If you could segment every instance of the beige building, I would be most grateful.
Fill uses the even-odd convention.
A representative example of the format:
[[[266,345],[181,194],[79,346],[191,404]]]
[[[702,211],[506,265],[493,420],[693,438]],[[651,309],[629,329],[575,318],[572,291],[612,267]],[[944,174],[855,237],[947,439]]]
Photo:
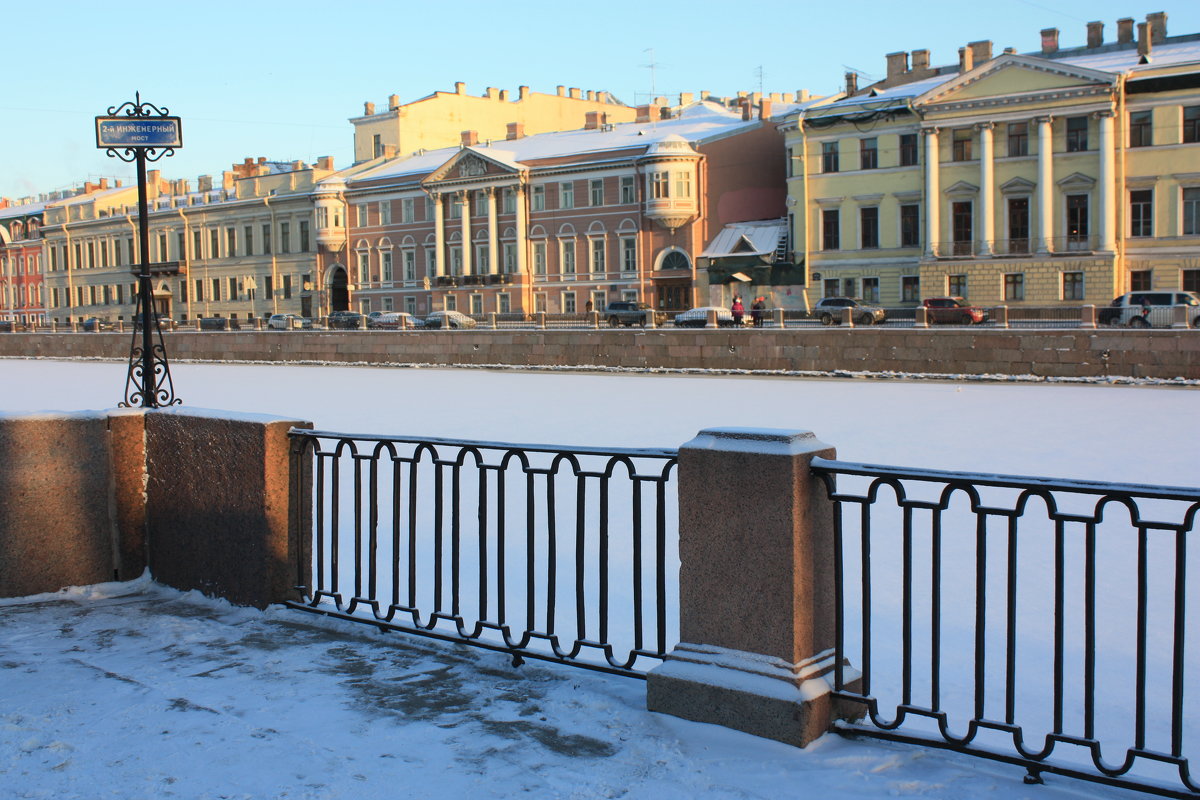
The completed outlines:
[[[915,304],[926,296],[959,295],[981,304],[1103,304],[1130,289],[1200,286],[1200,35],[1167,37],[1165,14],[1151,14],[1143,24],[1120,19],[1115,42],[1104,42],[1102,22],[1088,23],[1086,46],[1060,49],[1057,29],[1043,29],[1040,53],[992,52],[992,42],[974,42],[961,49],[958,65],[930,67],[928,50],[888,54],[887,79],[861,89],[848,74],[846,99],[796,114],[783,125],[789,149],[789,202],[797,257],[807,265],[814,296],[853,295],[891,305]]]
[[[176,263],[173,269],[154,278],[154,300],[158,312],[183,322],[205,316],[245,319],[279,313],[315,314],[317,243],[311,194],[319,181],[333,174],[332,159],[322,157],[313,166],[302,162],[275,162],[247,159],[223,174],[219,184],[203,175],[194,191],[186,181],[167,181],[154,170],[148,174],[150,261]],[[47,317],[60,323],[95,317],[111,322],[133,319],[139,239],[137,187],[106,187],[46,205],[43,232]]]
[[[458,82],[453,92],[438,92],[402,105],[397,95],[390,96],[386,110],[376,111],[375,103],[365,102],[363,116],[353,118],[356,163],[381,157],[410,156],[422,151],[457,145],[462,130],[474,130],[481,141],[504,138],[514,129],[525,135],[584,128],[590,115],[603,115],[609,123],[632,122],[637,110],[620,103],[607,92],[558,86],[556,95],[531,92],[527,86],[520,87],[516,99],[510,99],[508,91],[489,87],[482,96],[467,95],[465,83]]]

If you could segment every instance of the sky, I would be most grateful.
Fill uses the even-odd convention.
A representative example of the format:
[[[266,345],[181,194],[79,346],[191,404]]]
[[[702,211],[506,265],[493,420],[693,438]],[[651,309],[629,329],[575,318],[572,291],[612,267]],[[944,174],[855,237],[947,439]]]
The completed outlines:
[[[311,161],[329,154],[341,168],[352,162],[352,127],[346,120],[362,113],[364,100],[384,107],[391,93],[408,102],[464,81],[470,94],[483,94],[487,87],[554,92],[557,85],[609,91],[626,104],[644,103],[654,96],[706,90],[723,96],[745,91],[834,93],[842,86],[847,68],[882,78],[887,52],[928,48],[935,65],[957,61],[957,49],[972,40],[991,39],[997,52],[1010,45],[1022,53],[1040,48],[1040,29],[1057,26],[1062,47],[1083,45],[1087,21],[1104,21],[1106,41],[1116,40],[1116,19],[1166,10],[1170,35],[1200,32],[1200,2],[1185,0],[1024,0],[972,5],[966,15],[961,0],[926,0],[917,6],[886,0],[843,0],[837,3],[756,0],[736,6],[703,0],[687,5],[611,0],[601,4],[572,4],[535,0],[513,4],[464,0],[455,4],[368,0],[339,5],[309,0],[275,0],[156,3],[134,0],[119,5],[63,0],[48,20],[45,6],[26,3],[6,6],[4,60],[10,76],[0,100],[0,197],[18,198],[73,187],[105,175],[133,182],[133,167],[95,149],[93,117],[134,98],[135,94],[183,118],[184,147],[158,164],[165,177],[193,179],[202,174],[217,174],[247,157]]]

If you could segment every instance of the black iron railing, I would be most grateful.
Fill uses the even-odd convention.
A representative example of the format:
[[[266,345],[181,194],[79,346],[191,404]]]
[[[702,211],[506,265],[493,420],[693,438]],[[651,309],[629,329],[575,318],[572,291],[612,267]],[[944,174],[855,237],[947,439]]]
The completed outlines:
[[[312,493],[314,540],[311,573],[298,576],[306,599],[293,607],[442,639],[460,641],[513,654],[515,664],[527,656],[639,677],[678,641],[676,615],[667,612],[678,605],[676,451],[652,449],[578,448],[348,434],[292,429],[293,475],[311,474],[312,486],[297,489]],[[311,459],[311,472],[299,468]]]
[[[837,697],[864,707],[866,718],[843,731],[957,750],[1026,767],[1028,782],[1039,782],[1044,771],[1175,797],[1198,798],[1200,785],[1190,772],[1189,759],[1200,741],[1199,660],[1186,646],[1200,631],[1198,587],[1188,584],[1189,538],[1197,536],[1200,490],[904,469],[816,459],[813,465],[835,505]]]

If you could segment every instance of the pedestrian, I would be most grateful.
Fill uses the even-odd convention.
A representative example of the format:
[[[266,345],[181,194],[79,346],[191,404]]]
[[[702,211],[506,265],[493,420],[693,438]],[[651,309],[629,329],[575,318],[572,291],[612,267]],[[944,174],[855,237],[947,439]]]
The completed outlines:
[[[588,313],[592,312],[594,308],[592,300],[588,300],[585,305],[585,309]]]
[[[754,328],[762,327],[764,323],[765,309],[765,297],[756,297],[752,306],[751,315]]]
[[[735,296],[731,309],[733,320],[735,326],[741,326],[743,323],[743,319],[745,314],[745,310],[739,295]]]

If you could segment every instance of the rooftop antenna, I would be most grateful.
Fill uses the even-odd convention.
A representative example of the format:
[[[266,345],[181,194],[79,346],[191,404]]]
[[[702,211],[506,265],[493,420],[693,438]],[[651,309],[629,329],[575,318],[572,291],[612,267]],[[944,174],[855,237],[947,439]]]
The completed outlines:
[[[643,51],[649,54],[649,63],[643,66],[649,67],[650,72],[651,86],[650,105],[653,105],[657,96],[656,87],[656,68],[658,65],[654,59],[654,48],[648,48]],[[656,126],[656,122],[655,115],[651,114],[651,122],[652,128]]]
[[[764,92],[764,69],[760,64],[755,71],[758,81],[758,91],[761,96]]]

